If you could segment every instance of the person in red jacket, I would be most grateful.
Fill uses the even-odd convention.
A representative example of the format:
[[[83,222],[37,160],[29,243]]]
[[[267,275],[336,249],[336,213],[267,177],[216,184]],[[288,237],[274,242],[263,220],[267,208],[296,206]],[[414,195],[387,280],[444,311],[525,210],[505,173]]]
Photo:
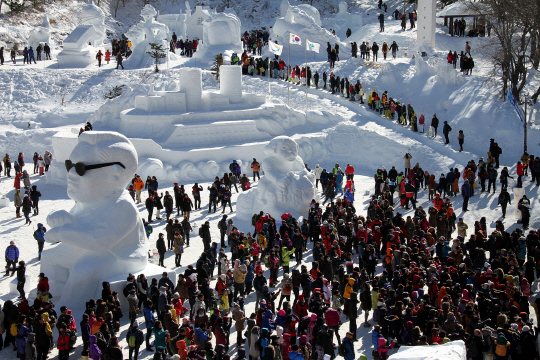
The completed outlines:
[[[522,162],[520,161],[518,161],[517,166],[517,173],[518,177],[517,182],[517,186],[518,188],[522,188],[522,178],[527,168],[527,165],[522,164]]]
[[[353,180],[354,174],[354,167],[352,165],[348,164],[345,170],[346,178],[348,180]]]
[[[338,343],[341,347],[341,340],[339,335],[340,315],[338,311],[334,309],[330,308],[325,312],[325,320],[327,325],[329,329],[334,329],[333,333],[337,336]]]
[[[434,207],[439,211],[440,211],[444,202],[443,201],[441,198],[440,193],[436,193],[435,199],[433,201]]]
[[[70,335],[66,332],[67,328],[66,324],[62,323],[58,326],[59,333],[57,341],[57,347],[59,352],[58,359],[61,360],[68,360],[69,358],[69,351]]]

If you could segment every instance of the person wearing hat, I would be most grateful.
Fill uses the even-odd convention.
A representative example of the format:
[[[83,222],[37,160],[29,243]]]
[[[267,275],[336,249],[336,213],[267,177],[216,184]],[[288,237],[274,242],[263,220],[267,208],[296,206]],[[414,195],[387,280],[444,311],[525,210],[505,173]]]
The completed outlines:
[[[22,208],[24,216],[25,216],[26,222],[25,224],[30,225],[32,222],[29,217],[29,215],[32,211],[33,206],[31,201],[28,193],[25,193],[22,203]]]
[[[130,289],[127,298],[129,306],[129,312],[130,326],[132,326],[136,319],[137,315],[140,311],[139,307],[138,306],[138,300],[135,289]]]
[[[255,177],[257,177],[259,181],[260,179],[260,174],[259,176],[260,168],[260,164],[261,163],[257,162],[256,158],[253,158],[253,162],[251,164],[251,168],[253,171],[253,182],[255,182]]]
[[[60,323],[58,326],[59,335],[58,336],[57,343],[57,347],[59,352],[58,357],[59,360],[68,360],[69,358],[69,352],[70,334],[66,331],[67,327],[65,323]]]
[[[13,276],[16,270],[16,264],[18,261],[19,255],[20,255],[18,247],[15,245],[14,241],[10,241],[10,245],[5,249],[6,272],[5,276],[8,276],[10,268],[13,266],[12,272],[11,276]]]
[[[472,196],[472,186],[470,185],[468,180],[466,179],[463,184],[461,188],[462,198],[463,196],[463,202],[462,211],[468,211],[468,204],[470,196]]]

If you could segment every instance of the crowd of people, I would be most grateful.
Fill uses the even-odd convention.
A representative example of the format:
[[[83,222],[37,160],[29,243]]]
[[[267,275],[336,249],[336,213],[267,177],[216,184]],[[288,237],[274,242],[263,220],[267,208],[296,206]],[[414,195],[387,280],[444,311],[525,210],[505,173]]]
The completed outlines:
[[[204,249],[194,265],[189,265],[174,284],[165,271],[160,279],[129,275],[122,294],[112,291],[104,281],[101,299],[88,299],[78,327],[70,307],[84,304],[65,304],[57,315],[45,274],[40,274],[36,299],[30,303],[24,292],[25,263],[14,241],[6,249],[6,275],[17,273],[19,302],[6,301],[0,314],[0,329],[5,332],[4,347],[12,346],[20,358],[45,360],[56,345],[61,360],[68,359],[81,336],[83,355],[96,360],[120,360],[124,358],[120,340],[125,337],[130,359],[137,358],[140,351],[153,352],[154,359],[228,359],[234,346],[238,359],[330,360],[339,355],[351,360],[357,357],[354,344],[358,337],[358,317],[371,332],[373,359],[385,359],[389,350],[402,345],[416,346],[441,344],[464,339],[470,358],[521,356],[533,358],[537,355],[533,321],[540,318],[540,300],[531,299],[531,287],[540,275],[540,231],[528,229],[528,215],[531,204],[526,196],[519,200],[523,229],[506,230],[501,219],[490,234],[485,216],[469,227],[462,218],[457,219],[452,200],[461,193],[465,212],[469,196],[473,197],[477,173],[483,190],[488,179],[488,193],[497,180],[498,157],[503,152],[492,138],[488,162],[470,160],[461,173],[456,167],[438,179],[418,164],[411,166],[412,154],[405,154],[404,170],[379,168],[374,176],[375,190],[365,213],[355,207],[354,167],[349,163],[343,171],[338,163],[329,171],[317,165],[313,170],[317,188],[320,182],[326,199],[321,204],[313,200],[305,217],[301,220],[286,212],[278,219],[262,211],[252,216],[252,228],[240,229],[225,214],[218,224],[220,239],[212,239],[208,220],[198,230]],[[193,204],[183,185],[174,184],[174,193],[161,196],[167,215],[166,234],[159,233],[156,245],[160,252],[160,265],[164,266],[162,252],[174,251],[176,268],[181,267],[181,257],[189,246],[192,229],[189,219]],[[224,211],[230,204],[230,189],[241,175],[248,189],[250,180],[237,161],[232,161],[227,172],[209,187],[210,207],[220,201]],[[540,159],[525,153],[516,168],[520,187],[529,169],[533,180],[540,181]],[[130,187],[135,202],[142,203],[142,190],[148,190],[147,201],[157,194],[159,186],[156,177],[149,177],[145,184],[137,174]],[[505,214],[508,197],[508,169],[503,166],[499,202]],[[40,253],[47,231],[41,223],[34,232]],[[200,209],[201,186],[195,183],[191,189],[196,209]],[[416,203],[418,193],[428,189],[428,210]],[[250,165],[254,181],[259,178],[261,164],[255,158]],[[121,318],[127,314],[130,321],[127,332],[120,331]],[[408,208],[411,203],[415,212],[406,217],[393,209]],[[255,303],[255,310],[248,315],[245,303]],[[153,232],[150,223],[143,220],[148,237]],[[346,337],[340,337],[340,329],[348,322]],[[183,220],[173,219],[173,205]],[[128,308],[121,308],[121,296],[129,304]],[[229,336],[236,331],[236,341]],[[306,261],[311,251],[312,262]]]

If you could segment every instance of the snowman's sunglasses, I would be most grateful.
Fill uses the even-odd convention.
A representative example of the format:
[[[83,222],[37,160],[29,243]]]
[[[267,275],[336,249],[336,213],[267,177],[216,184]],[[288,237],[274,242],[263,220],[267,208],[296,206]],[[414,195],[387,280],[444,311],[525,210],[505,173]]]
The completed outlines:
[[[76,172],[79,176],[83,176],[87,170],[97,169],[114,165],[118,165],[125,169],[125,166],[120,162],[114,162],[104,163],[100,164],[86,165],[82,163],[75,163],[75,164],[70,160],[65,160],[65,164],[67,172],[69,172],[71,168],[73,168],[74,167]]]

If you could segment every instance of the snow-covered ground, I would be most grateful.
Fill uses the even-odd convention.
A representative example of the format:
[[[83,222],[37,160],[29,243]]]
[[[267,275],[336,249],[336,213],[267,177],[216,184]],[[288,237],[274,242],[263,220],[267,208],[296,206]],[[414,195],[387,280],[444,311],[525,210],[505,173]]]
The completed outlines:
[[[366,12],[364,27],[355,30],[347,41],[378,43],[396,41],[401,49],[398,59],[384,61],[380,52],[379,63],[385,64],[384,70],[360,65],[359,58],[337,62],[334,73],[353,82],[359,79],[365,89],[376,89],[379,94],[386,90],[395,99],[412,105],[418,114],[423,113],[428,123],[435,112],[442,123],[447,120],[453,129],[448,146],[440,137],[432,139],[425,133],[418,133],[380,116],[363,105],[351,102],[321,89],[308,89],[308,109],[321,111],[332,120],[328,124],[308,125],[286,131],[301,144],[302,155],[312,169],[317,163],[329,170],[337,160],[343,166],[350,162],[356,169],[356,192],[355,205],[357,212],[365,214],[369,196],[364,194],[374,191],[372,176],[379,167],[402,169],[404,152],[411,152],[415,161],[431,173],[439,174],[457,166],[461,172],[469,160],[487,156],[490,138],[494,138],[502,148],[501,166],[508,166],[511,175],[515,176],[515,166],[523,152],[523,129],[511,105],[501,100],[496,81],[488,76],[490,65],[476,50],[486,39],[470,38],[475,64],[473,76],[465,76],[455,72],[452,78],[437,70],[436,64],[445,61],[448,50],[461,52],[467,39],[449,37],[442,26],[438,26],[436,51],[424,62],[411,58],[416,40],[416,30],[401,31],[400,23],[389,18],[398,2],[389,1],[385,33],[380,33],[375,2],[364,0],[351,6]],[[0,73],[0,154],[9,153],[13,160],[21,150],[29,163],[33,153],[51,150],[51,137],[59,130],[78,129],[92,113],[105,103],[104,95],[116,86],[125,85],[143,93],[153,84],[157,90],[164,89],[179,76],[177,68],[202,66],[196,59],[182,59],[162,65],[162,71],[156,74],[150,69],[115,70],[112,63],[99,68],[94,63],[83,69],[58,69],[56,61],[40,62],[36,65],[23,65],[20,58],[15,66],[7,61]],[[37,245],[31,234],[38,222],[44,223],[49,211],[72,208],[74,202],[67,197],[66,188],[48,184],[43,178],[33,175],[31,180],[43,194],[39,215],[32,217],[32,226],[24,226],[24,219],[16,219],[14,206],[0,209],[2,244],[7,246],[12,239],[21,250],[21,259],[26,261],[30,298],[34,299],[39,265],[37,258]],[[465,214],[461,212],[462,197],[452,198],[457,217],[463,217],[470,228],[483,215],[491,232],[502,213],[497,205],[497,194],[475,193]],[[304,111],[306,100],[304,88],[271,79],[270,84],[271,98],[286,103],[290,92],[289,104],[293,108]],[[209,219],[213,242],[219,240],[217,224],[222,213],[207,214],[208,199],[206,189],[212,179],[199,179],[205,190],[202,197],[202,210],[192,212],[191,221],[199,225]],[[525,177],[524,184],[525,192],[532,201],[530,228],[540,228],[539,189]],[[182,268],[173,269],[178,273],[183,272],[188,264],[194,264],[202,251],[202,243],[196,233],[191,236],[191,246],[183,253]],[[237,11],[242,19],[242,30],[274,24],[271,16],[250,18],[246,9],[258,9],[264,13],[264,7],[245,6],[244,13]],[[244,91],[262,94],[268,94],[267,78],[243,76]],[[139,18],[140,9],[126,7],[119,10],[118,16],[126,20],[120,25],[106,24],[112,28],[125,29]],[[360,327],[357,333],[360,339],[354,348],[371,358],[371,330]],[[533,124],[529,130],[529,153],[539,155],[540,126]],[[0,280],[0,300],[16,299],[17,294],[12,292],[9,283],[15,278],[3,276]],[[1,176],[0,193],[13,200],[13,180]],[[203,78],[204,89],[217,89],[219,85],[206,68]],[[510,231],[517,227],[513,205],[508,212],[504,224]],[[154,245],[159,232],[165,233],[165,222],[156,222],[149,242]],[[327,62],[310,62],[312,72],[330,71]],[[458,152],[457,134],[460,129],[465,133],[465,152]],[[278,14],[279,2],[267,2],[269,16]],[[252,225],[236,220],[233,213],[232,218],[241,231],[252,231]],[[128,320],[125,316],[119,337],[124,348]],[[82,304],[65,304],[73,309],[79,323]],[[246,314],[254,312],[254,295],[246,301]],[[174,255],[168,251],[165,262],[167,268],[174,268]],[[419,193],[419,204],[429,208],[426,191]],[[15,359],[15,353],[6,349],[0,353],[2,359]],[[330,27],[332,14],[321,12],[325,26]],[[16,26],[24,39],[24,26],[1,24],[0,30]],[[160,191],[172,190],[173,184],[160,182]],[[291,57],[291,65],[303,64],[304,57]],[[532,89],[537,86],[538,78],[534,75],[527,88]],[[25,23],[27,27],[41,23],[39,16],[34,16],[34,23]],[[339,332],[343,338],[348,328],[346,321]],[[311,246],[303,261],[309,264],[311,259]],[[151,354],[143,351],[140,358],[149,359]],[[138,206],[142,216],[146,217],[144,206]],[[234,209],[237,197],[234,192],[232,200]],[[406,216],[412,212],[398,208]],[[78,6],[73,5],[72,14],[76,14]],[[64,304],[52,298],[57,307]],[[50,358],[58,358],[55,349]],[[80,357],[80,348],[73,357]],[[324,135],[326,142],[318,141]],[[510,179],[510,188],[516,184]],[[52,166],[64,166],[56,162]],[[188,190],[192,184],[184,184]],[[95,221],[107,222],[106,218]],[[286,49],[282,57],[286,60]]]

